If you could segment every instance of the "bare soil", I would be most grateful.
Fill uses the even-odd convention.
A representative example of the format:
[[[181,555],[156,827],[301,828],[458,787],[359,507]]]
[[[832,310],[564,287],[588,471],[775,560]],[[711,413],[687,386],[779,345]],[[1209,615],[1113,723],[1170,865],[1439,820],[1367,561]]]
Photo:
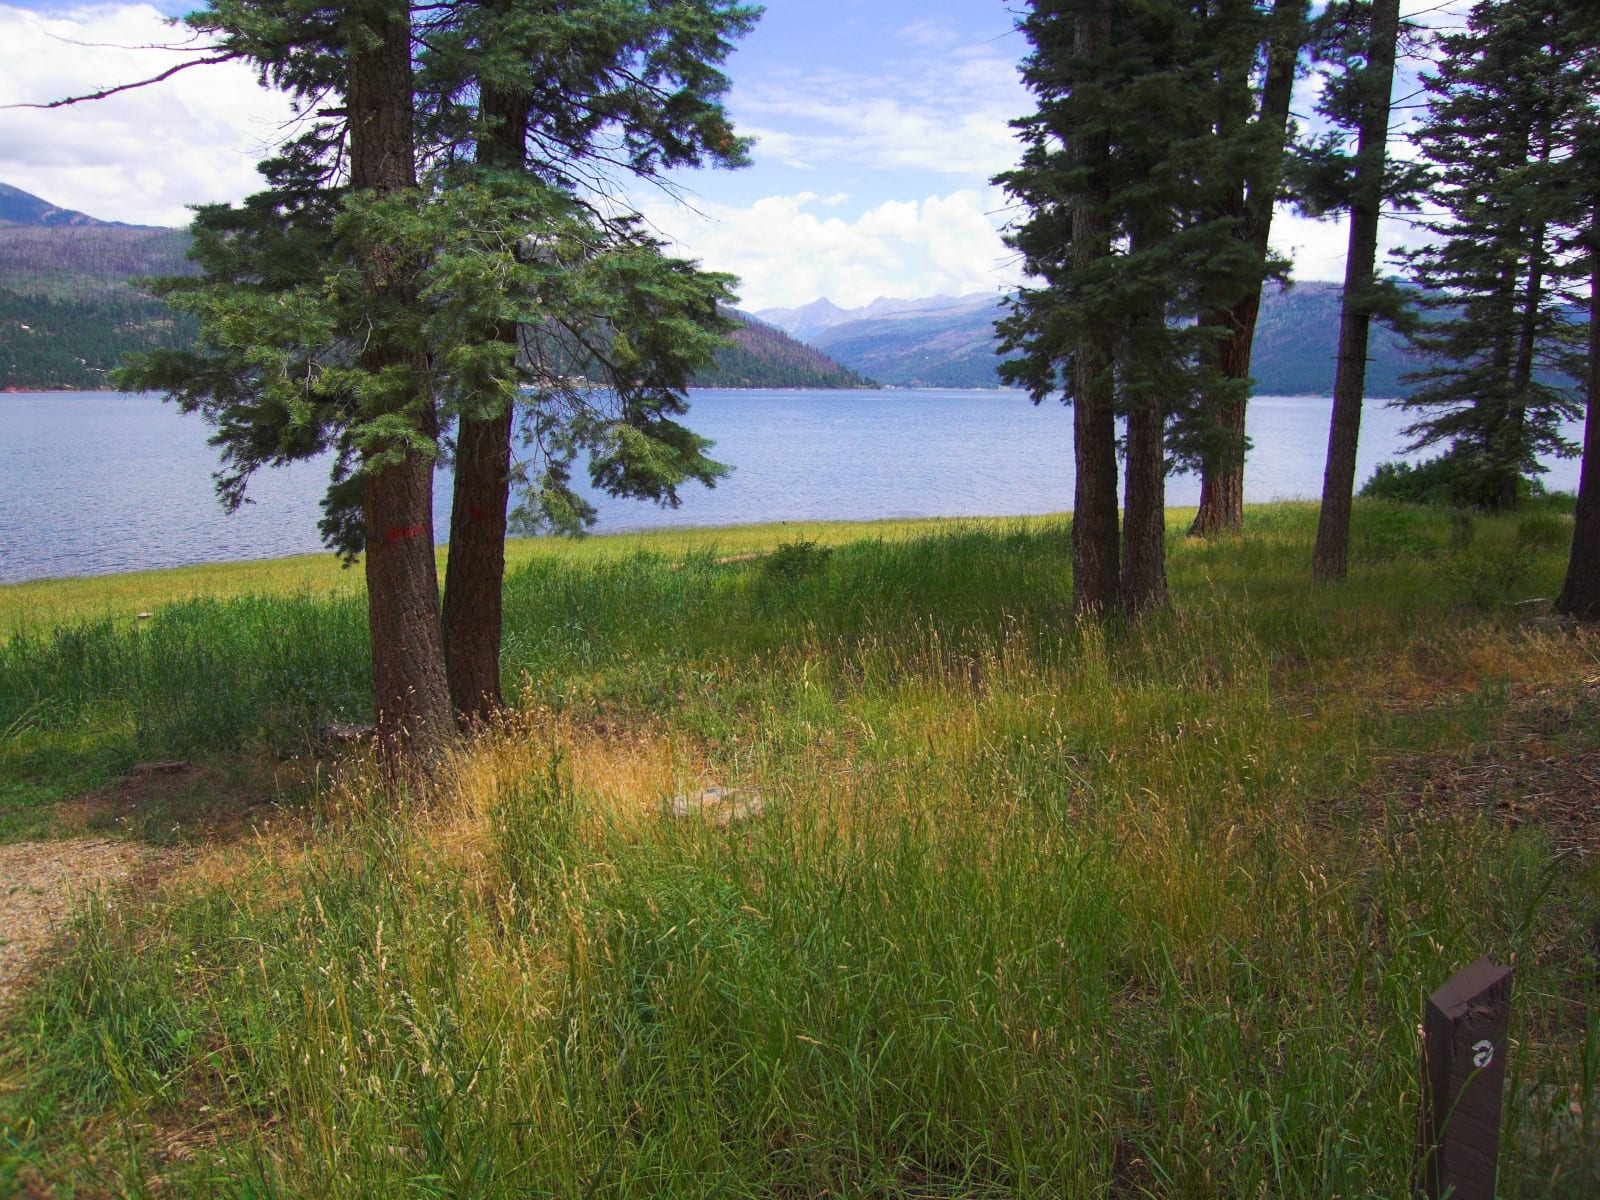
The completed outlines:
[[[27,842],[0,846],[0,1010],[5,1008],[40,955],[55,942],[74,905],[96,890],[103,894],[162,865],[173,853],[123,840],[107,839],[82,839],[44,842]]]
[[[121,778],[93,792],[56,806],[53,826],[64,838],[0,845],[0,1011],[7,1007],[25,978],[58,939],[73,908],[93,892],[109,897],[131,888],[144,888],[186,857],[177,846],[209,845],[232,840],[272,818],[271,790],[257,781],[232,778],[218,769],[177,761],[140,763]]]
[[[1574,855],[1581,861],[1600,861],[1600,742],[1596,717],[1600,704],[1600,677],[1583,680],[1582,690],[1537,689],[1512,697],[1493,737],[1463,753],[1440,752],[1393,756],[1384,760],[1378,781],[1366,796],[1369,807],[1397,804],[1433,813],[1447,811],[1510,825],[1538,827],[1546,834],[1553,852]]]

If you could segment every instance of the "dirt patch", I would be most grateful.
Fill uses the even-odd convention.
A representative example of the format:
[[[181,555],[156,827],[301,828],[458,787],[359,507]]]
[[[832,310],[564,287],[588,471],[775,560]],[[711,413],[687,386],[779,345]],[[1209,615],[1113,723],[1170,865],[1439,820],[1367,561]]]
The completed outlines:
[[[1575,851],[1589,857],[1600,855],[1600,750],[1583,749],[1536,757],[1515,753],[1493,753],[1468,762],[1435,761],[1412,764],[1411,792],[1422,808],[1478,815],[1514,826],[1534,825],[1544,830],[1554,852]]]
[[[115,782],[55,807],[52,830],[64,835],[60,840],[0,844],[0,1009],[5,1007],[28,971],[55,940],[72,907],[92,891],[107,892],[130,884],[145,885],[192,855],[178,853],[173,846],[223,845],[275,823],[280,777],[266,779],[238,768],[232,771],[175,760],[139,764]]]
[[[244,779],[212,766],[196,765],[178,760],[138,764],[123,777],[99,789],[56,806],[54,828],[69,836],[122,835],[160,846],[176,843],[221,843],[231,841],[270,821],[275,803],[276,790],[255,779]]]
[[[94,839],[22,843],[0,846],[0,1010],[8,1005],[19,983],[41,955],[55,940],[74,905],[90,892],[111,890],[164,865],[172,854],[122,840]]]
[[[1535,826],[1543,830],[1555,852],[1572,852],[1591,860],[1600,860],[1600,746],[1593,735],[1596,711],[1600,709],[1600,678],[1584,679],[1581,690],[1542,689],[1509,697],[1505,714],[1490,740],[1465,753],[1435,752],[1385,758],[1367,799],[1370,806],[1392,805],[1397,800],[1422,811],[1478,817],[1514,826]]]

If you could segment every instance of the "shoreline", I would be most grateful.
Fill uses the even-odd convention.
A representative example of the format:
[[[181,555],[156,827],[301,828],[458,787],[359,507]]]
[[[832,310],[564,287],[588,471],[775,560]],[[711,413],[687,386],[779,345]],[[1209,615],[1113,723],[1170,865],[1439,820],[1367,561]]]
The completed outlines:
[[[557,534],[507,537],[508,565],[513,551],[519,563],[538,556],[542,548],[581,546],[613,549],[622,541],[681,543],[696,548],[715,545],[722,536],[740,542],[753,538],[814,538],[851,532],[863,536],[911,530],[921,533],[938,527],[1050,522],[1070,518],[1070,510],[1040,514],[761,521],[721,525],[645,526],[586,533],[574,539]],[[12,589],[91,584],[104,581],[142,579],[180,574],[234,571],[249,573],[303,565],[336,567],[339,572],[362,577],[359,557],[346,569],[334,550],[322,550],[256,558],[212,559],[171,565],[0,581],[0,597]],[[1171,520],[1192,519],[1194,507],[1170,507],[1166,510]],[[435,552],[442,566],[448,557],[448,542],[435,542]],[[1251,508],[1299,503],[1303,501],[1285,500],[1245,506]]]

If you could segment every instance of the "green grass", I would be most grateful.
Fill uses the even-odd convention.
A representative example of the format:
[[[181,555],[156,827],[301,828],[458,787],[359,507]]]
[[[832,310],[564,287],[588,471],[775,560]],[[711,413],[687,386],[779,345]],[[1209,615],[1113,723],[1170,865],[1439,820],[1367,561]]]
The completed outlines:
[[[49,834],[51,806],[105,785],[139,761],[202,758],[246,750],[279,758],[310,752],[321,723],[368,719],[364,576],[326,555],[0,586],[0,841]],[[687,593],[709,578],[747,575],[746,559],[794,541],[833,545],[865,537],[895,543],[950,526],[932,520],[864,523],[780,523],[731,529],[666,531],[580,540],[520,539],[509,544],[507,671],[513,684],[526,672],[566,671],[596,649],[595,635],[645,616],[640,603],[667,607],[653,624],[633,630],[635,636],[676,620]],[[683,570],[663,593],[646,599],[639,593],[668,561]],[[612,595],[578,595],[597,587],[614,590]]]
[[[86,908],[64,954],[6,1019],[0,1110],[0,1180],[126,1194],[249,1196],[1392,1196],[1403,1194],[1413,1146],[1420,1010],[1425,993],[1484,952],[1517,965],[1502,1196],[1593,1196],[1600,1092],[1600,1007],[1585,929],[1600,912],[1600,876],[1557,823],[1503,820],[1500,793],[1452,793],[1448,770],[1486,764],[1510,782],[1545,763],[1600,762],[1596,637],[1531,621],[1520,601],[1553,594],[1565,563],[1560,516],[1453,523],[1447,514],[1360,504],[1348,585],[1314,591],[1306,581],[1313,510],[1290,505],[1251,510],[1244,536],[1208,545],[1170,538],[1174,608],[1137,626],[1081,624],[1070,617],[1069,540],[1064,521],[949,523],[918,529],[789,528],[532,546],[508,581],[506,671],[520,708],[505,730],[462,753],[427,802],[388,793],[358,760],[326,771],[287,830],[211,851],[144,901]],[[327,714],[359,710],[365,645],[356,598],[316,599],[286,595],[186,600],[133,625],[103,620],[18,634],[0,649],[6,779],[21,775],[32,814],[69,786],[35,759],[51,752],[88,778],[133,757],[286,754]],[[728,829],[666,817],[664,797],[712,782],[759,791],[764,814]]]
[[[359,565],[347,569],[333,553],[233,563],[214,563],[164,570],[0,584],[0,641],[23,632],[38,632],[81,621],[104,619],[124,625],[134,622],[139,614],[189,598],[220,599],[254,596],[307,596],[318,599],[363,593],[364,577]],[[513,570],[526,563],[551,558],[573,563],[607,560],[642,552],[668,556],[701,552],[725,555],[766,552],[785,542],[811,540],[827,545],[865,538],[899,539],[933,532],[949,522],[925,519],[865,522],[786,522],[727,528],[688,528],[594,537],[574,541],[548,538],[511,539],[507,545],[507,566]],[[448,556],[442,547],[438,554],[441,573]],[[1035,523],[1053,518],[1028,518]]]

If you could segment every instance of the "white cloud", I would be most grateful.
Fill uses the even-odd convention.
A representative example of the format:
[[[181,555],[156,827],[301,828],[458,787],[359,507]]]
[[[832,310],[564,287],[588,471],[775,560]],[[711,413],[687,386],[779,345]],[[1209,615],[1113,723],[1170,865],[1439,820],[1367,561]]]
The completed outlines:
[[[16,109],[0,110],[0,179],[57,204],[109,220],[168,225],[187,224],[190,204],[237,200],[260,187],[254,164],[280,140],[291,112],[287,98],[263,90],[248,66],[232,63],[196,67],[162,82],[103,100],[52,110]],[[148,78],[197,55],[146,47],[183,42],[188,33],[170,26],[155,8],[141,3],[82,7],[48,15],[0,5],[0,105],[43,102]]]
[[[917,200],[883,202],[849,221],[837,216],[819,216],[814,209],[828,202],[811,193],[767,197],[745,208],[703,203],[698,212],[664,202],[646,202],[645,215],[684,252],[701,260],[705,267],[739,275],[741,305],[749,310],[803,304],[825,295],[843,306],[859,306],[883,296],[908,298],[1014,287],[1020,276],[999,235],[1001,194],[971,189]]]
[[[1401,0],[1401,18],[1421,26],[1432,29],[1454,30],[1464,27],[1475,0]]]
[[[1320,221],[1297,215],[1285,207],[1280,207],[1273,219],[1271,242],[1273,249],[1293,260],[1292,276],[1295,280],[1343,282],[1348,249],[1349,223],[1347,215]],[[1415,249],[1433,237],[1412,218],[1386,217],[1380,222],[1378,268],[1380,273],[1400,272],[1402,268],[1393,256],[1396,251]]]
[[[988,49],[938,44],[926,26],[907,32],[913,47],[925,52],[867,76],[823,70],[787,72],[741,85],[735,106],[741,129],[757,138],[756,161],[768,158],[802,169],[864,168],[888,171],[916,170],[971,177],[983,181],[1014,164],[1018,148],[1009,122],[1031,106],[1013,61]]]

